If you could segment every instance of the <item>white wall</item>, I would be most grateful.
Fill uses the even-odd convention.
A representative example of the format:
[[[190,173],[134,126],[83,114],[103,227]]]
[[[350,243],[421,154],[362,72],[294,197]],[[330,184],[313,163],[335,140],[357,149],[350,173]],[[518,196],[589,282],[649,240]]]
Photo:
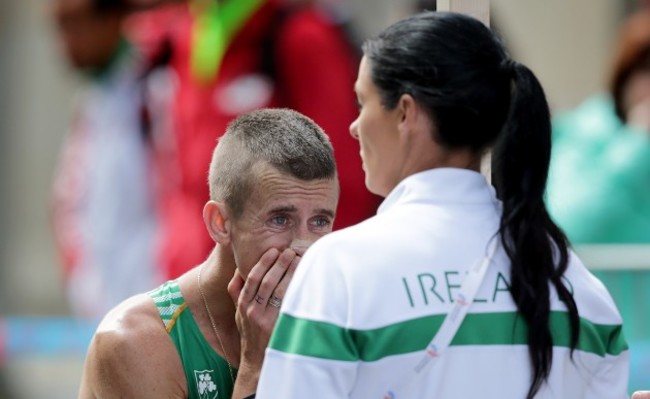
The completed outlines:
[[[530,67],[537,74],[545,89],[552,109],[561,110],[574,106],[587,96],[604,87],[610,63],[609,56],[622,11],[623,2],[607,0],[547,0],[543,1],[527,0],[493,0],[493,18],[505,38],[513,56]]]
[[[2,222],[0,256],[0,290],[3,296],[0,312],[41,313],[63,312],[65,308],[60,289],[59,270],[54,254],[52,238],[48,229],[47,212],[50,184],[55,159],[67,120],[72,91],[71,82],[58,59],[51,39],[52,35],[45,14],[46,1],[32,0],[2,0],[0,47],[0,105],[0,158],[2,163],[0,179],[1,199],[0,218]]]

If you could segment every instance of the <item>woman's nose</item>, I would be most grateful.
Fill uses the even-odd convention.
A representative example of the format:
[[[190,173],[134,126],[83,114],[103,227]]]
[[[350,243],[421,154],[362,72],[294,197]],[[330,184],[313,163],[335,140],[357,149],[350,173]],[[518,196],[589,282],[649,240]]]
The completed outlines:
[[[349,129],[350,133],[353,138],[358,140],[358,118],[357,118],[350,124]]]

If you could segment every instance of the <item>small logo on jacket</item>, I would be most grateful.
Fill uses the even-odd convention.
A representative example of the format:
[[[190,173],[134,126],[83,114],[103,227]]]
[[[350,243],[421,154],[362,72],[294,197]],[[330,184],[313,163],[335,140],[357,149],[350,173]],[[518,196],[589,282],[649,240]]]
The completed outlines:
[[[214,370],[204,370],[200,371],[194,370],[194,374],[198,393],[200,399],[214,399],[218,397],[218,389],[214,381],[213,374],[214,376]]]
[[[435,344],[431,343],[428,347],[428,348],[426,352],[430,357],[434,358],[440,355]]]
[[[459,306],[464,306],[468,305],[468,303],[466,299],[463,294],[459,294],[457,299],[456,300],[457,304],[461,305]]]

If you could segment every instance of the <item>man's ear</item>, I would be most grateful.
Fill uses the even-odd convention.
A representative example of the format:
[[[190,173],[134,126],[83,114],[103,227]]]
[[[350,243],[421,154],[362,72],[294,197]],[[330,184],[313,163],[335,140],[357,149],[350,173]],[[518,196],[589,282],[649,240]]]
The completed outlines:
[[[210,235],[215,242],[221,244],[228,244],[230,240],[230,218],[228,210],[225,204],[210,199],[205,205],[203,211],[203,220]]]

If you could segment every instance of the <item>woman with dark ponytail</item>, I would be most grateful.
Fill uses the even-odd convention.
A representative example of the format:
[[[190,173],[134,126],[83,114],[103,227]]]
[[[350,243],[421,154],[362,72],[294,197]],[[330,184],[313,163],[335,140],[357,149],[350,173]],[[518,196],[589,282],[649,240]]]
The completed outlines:
[[[360,224],[324,237],[307,251],[289,289],[267,353],[257,398],[625,398],[629,371],[627,345],[622,334],[621,318],[608,292],[571,251],[565,235],[551,219],[543,203],[551,149],[549,108],[542,88],[531,70],[511,59],[499,39],[476,19],[454,13],[423,13],[398,22],[364,44],[364,54],[355,88],[361,113],[350,128],[352,136],[359,140],[368,190],[386,197],[376,216]],[[482,156],[492,147],[492,187],[479,172]]]

